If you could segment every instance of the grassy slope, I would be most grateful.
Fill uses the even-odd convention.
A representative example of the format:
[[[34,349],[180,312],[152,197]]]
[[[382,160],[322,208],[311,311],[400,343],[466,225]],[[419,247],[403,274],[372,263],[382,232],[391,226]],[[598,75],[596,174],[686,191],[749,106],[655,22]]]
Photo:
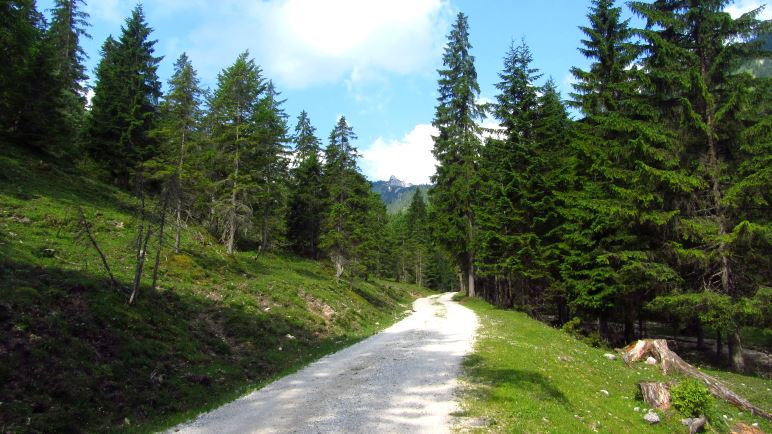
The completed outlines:
[[[81,204],[93,225],[93,231],[120,281],[131,281],[134,199],[119,190],[60,169],[22,151],[0,145],[0,386],[0,432],[99,432],[117,430],[140,433],[170,425],[237,396],[275,376],[287,373],[318,357],[355,342],[397,320],[418,291],[415,287],[382,281],[358,284],[353,288],[333,282],[330,271],[318,263],[290,257],[239,253],[230,258],[202,228],[190,227],[183,235],[184,253],[174,256],[168,248],[162,257],[158,292],[149,291],[150,257],[145,287],[133,306],[127,306],[125,296],[109,288],[96,253],[78,233],[75,206]],[[54,249],[54,256],[48,256],[44,249]]]
[[[609,361],[602,356],[606,351],[590,347],[564,333],[529,318],[523,313],[497,309],[478,299],[467,299],[463,302],[480,316],[481,326],[474,353],[465,360],[463,403],[463,416],[488,419],[492,425],[481,430],[485,432],[541,433],[598,432],[627,433],[650,432],[688,432],[679,422],[682,417],[670,412],[660,424],[652,426],[643,421],[641,413],[634,412],[634,406],[644,408],[645,404],[635,399],[638,381],[664,379],[657,366],[639,364],[633,369],[627,368],[620,359]],[[727,380],[735,390],[764,408],[772,407],[771,381],[758,378],[726,373],[711,372]],[[718,402],[716,412],[748,423],[759,422],[762,428],[769,431],[770,425],[760,419],[738,415],[738,409]],[[727,432],[729,425],[720,421],[713,426],[719,432]],[[610,392],[607,398],[601,390]]]

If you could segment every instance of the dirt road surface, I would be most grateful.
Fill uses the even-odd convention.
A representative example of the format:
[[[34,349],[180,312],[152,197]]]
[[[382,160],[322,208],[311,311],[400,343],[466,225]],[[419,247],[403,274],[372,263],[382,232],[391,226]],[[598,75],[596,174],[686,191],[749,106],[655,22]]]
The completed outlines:
[[[417,300],[413,305],[414,313],[386,330],[346,349],[325,357],[297,372],[169,431],[191,434],[210,433],[440,433],[449,431],[452,412],[458,409],[454,395],[463,357],[471,351],[478,320],[472,311],[451,301],[452,292]]]

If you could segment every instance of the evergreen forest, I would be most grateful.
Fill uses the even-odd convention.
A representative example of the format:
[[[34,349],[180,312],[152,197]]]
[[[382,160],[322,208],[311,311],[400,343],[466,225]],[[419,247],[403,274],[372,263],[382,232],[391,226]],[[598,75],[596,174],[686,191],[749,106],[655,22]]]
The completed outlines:
[[[447,37],[437,78],[433,152],[437,165],[428,193],[418,188],[405,211],[391,215],[360,168],[356,127],[343,116],[318,130],[305,110],[295,118],[284,112],[282,92],[247,50],[220,71],[213,89],[203,87],[195,66],[184,52],[175,59],[161,58],[141,3],[102,44],[96,69],[87,72],[82,41],[90,35],[84,0],[57,0],[48,19],[31,0],[0,1],[0,147],[2,191],[25,202],[13,161],[25,161],[40,171],[81,177],[84,191],[92,180],[115,190],[115,208],[132,217],[131,234],[120,249],[111,247],[97,209],[78,197],[68,198],[69,221],[49,230],[79,232],[82,255],[93,258],[91,273],[128,312],[144,303],[165,303],[159,294],[174,260],[192,255],[209,239],[225,254],[211,269],[225,268],[219,261],[282,257],[307,260],[340,289],[374,300],[361,286],[411,284],[434,291],[459,291],[502,308],[513,309],[602,346],[623,346],[639,338],[673,333],[693,337],[702,349],[707,338],[718,342],[712,362],[737,372],[753,371],[743,356],[747,338],[767,349],[772,328],[772,78],[763,63],[772,61],[769,44],[770,22],[759,19],[760,8],[733,19],[725,10],[728,0],[591,1],[577,48],[591,66],[572,69],[573,92],[562,96],[554,80],[537,69],[526,38],[513,42],[502,57],[494,101],[482,103],[467,15],[458,13]],[[32,265],[21,271],[10,226],[0,224],[0,290],[5,291],[39,272]],[[16,300],[0,295],[1,350],[13,353]],[[157,71],[162,62],[173,62],[174,74],[163,84]],[[20,220],[9,204],[0,203],[0,218]],[[0,420],[21,421],[0,401]],[[638,29],[622,16],[628,10],[645,24]],[[10,370],[0,369],[0,384],[15,378]],[[495,119],[496,128],[484,127],[484,120]],[[43,249],[41,257],[59,255]]]

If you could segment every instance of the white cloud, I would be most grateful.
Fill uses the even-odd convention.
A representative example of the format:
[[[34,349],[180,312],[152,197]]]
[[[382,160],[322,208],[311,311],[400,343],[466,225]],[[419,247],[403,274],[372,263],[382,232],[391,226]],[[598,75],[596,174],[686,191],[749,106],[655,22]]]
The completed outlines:
[[[283,87],[302,88],[313,84],[334,82],[345,79],[355,83],[378,76],[380,72],[403,74],[434,72],[432,66],[442,49],[450,14],[449,0],[283,0],[251,1],[223,0],[217,3],[198,0],[185,6],[188,12],[194,7],[201,14],[206,14],[205,24],[191,30],[186,49],[204,72],[216,66],[218,70],[225,66],[223,57],[234,57],[248,47],[258,63],[264,67],[268,76],[277,80]],[[164,13],[168,14],[171,9],[183,7],[183,2],[173,0],[168,4],[164,4]]]
[[[758,8],[761,6],[765,6],[758,18],[764,20],[772,19],[772,8],[759,0],[737,0],[736,2],[726,8],[725,11],[730,14],[733,18],[737,18],[743,14]]]
[[[434,174],[437,162],[432,154],[433,142],[432,136],[438,133],[436,128],[429,124],[419,124],[400,140],[391,140],[387,141],[382,138],[376,139],[367,149],[361,150],[362,158],[359,162],[367,176],[374,180],[386,180],[392,175],[403,181],[415,184],[425,184],[430,182],[430,176]]]

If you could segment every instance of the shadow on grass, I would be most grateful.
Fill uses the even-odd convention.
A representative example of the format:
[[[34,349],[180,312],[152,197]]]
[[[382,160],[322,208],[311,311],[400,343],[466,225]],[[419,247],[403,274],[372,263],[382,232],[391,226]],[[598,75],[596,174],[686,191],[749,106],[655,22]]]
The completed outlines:
[[[556,387],[552,383],[546,376],[538,372],[521,369],[493,369],[480,366],[485,359],[477,354],[472,354],[465,359],[464,364],[467,369],[467,375],[474,378],[475,382],[488,385],[495,387],[507,387],[526,392],[528,395],[535,396],[543,400],[550,400],[556,402],[565,407],[571,407],[571,404],[563,393]]]
[[[110,288],[106,279],[83,272],[16,262],[10,257],[0,258],[0,378],[3,395],[0,407],[0,427],[9,432],[103,432],[115,429],[128,421],[132,426],[160,420],[175,414],[218,404],[277,374],[355,341],[356,337],[320,335],[308,321],[278,313],[258,312],[245,305],[229,305],[182,290],[153,291],[144,287],[134,305],[128,307],[125,296]]]

